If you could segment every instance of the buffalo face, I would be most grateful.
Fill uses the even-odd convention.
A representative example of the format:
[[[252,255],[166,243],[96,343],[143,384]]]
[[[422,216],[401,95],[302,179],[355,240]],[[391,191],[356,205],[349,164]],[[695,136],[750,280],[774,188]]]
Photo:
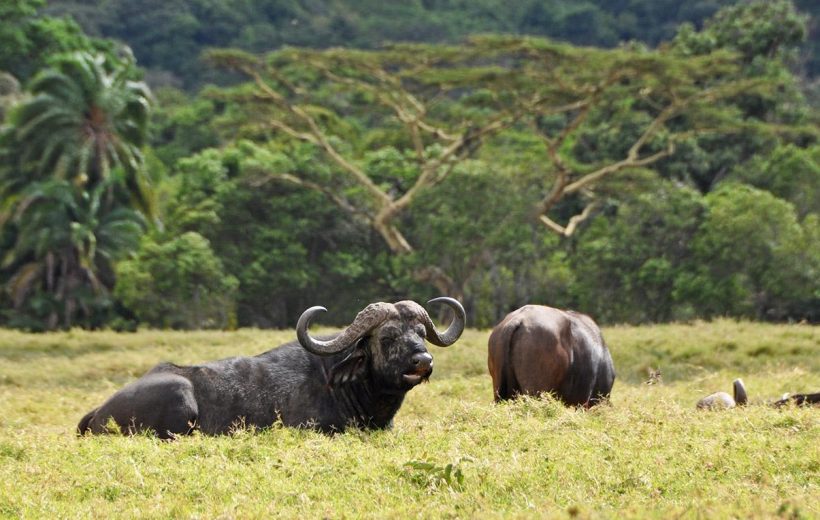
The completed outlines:
[[[405,392],[429,378],[433,369],[433,359],[425,345],[425,339],[438,346],[446,347],[455,342],[463,331],[465,324],[465,313],[463,308],[455,299],[443,297],[434,299],[427,303],[443,303],[454,311],[454,320],[444,332],[437,331],[425,309],[413,301],[401,301],[394,304],[380,302],[368,305],[345,330],[332,340],[322,341],[311,337],[306,330],[313,315],[326,310],[321,307],[314,307],[304,312],[297,325],[297,334],[300,344],[306,349],[318,355],[331,355],[355,346],[346,359],[355,360],[357,365],[368,369],[381,390]]]
[[[381,381],[381,386],[388,388],[393,388],[406,391],[429,378],[433,370],[433,358],[425,346],[426,331],[422,323],[398,319],[385,322],[374,336],[369,346],[373,372]]]

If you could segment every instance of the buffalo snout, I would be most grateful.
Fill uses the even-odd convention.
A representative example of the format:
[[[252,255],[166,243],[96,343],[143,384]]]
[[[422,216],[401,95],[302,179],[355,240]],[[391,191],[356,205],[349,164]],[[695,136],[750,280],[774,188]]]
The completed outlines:
[[[414,354],[411,359],[413,366],[419,371],[423,370],[427,370],[431,371],[433,364],[433,359],[431,355],[427,352],[423,352]]]
[[[417,384],[424,380],[428,379],[432,373],[433,369],[433,358],[428,352],[417,352],[410,358],[411,365],[408,371],[402,375],[404,381],[413,385]]]

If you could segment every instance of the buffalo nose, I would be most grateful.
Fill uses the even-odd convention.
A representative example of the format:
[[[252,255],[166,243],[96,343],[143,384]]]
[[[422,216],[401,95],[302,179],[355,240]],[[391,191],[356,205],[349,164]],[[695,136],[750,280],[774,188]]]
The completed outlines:
[[[432,368],[433,362],[433,357],[428,353],[424,352],[414,354],[411,359],[414,366],[418,369],[428,369]]]

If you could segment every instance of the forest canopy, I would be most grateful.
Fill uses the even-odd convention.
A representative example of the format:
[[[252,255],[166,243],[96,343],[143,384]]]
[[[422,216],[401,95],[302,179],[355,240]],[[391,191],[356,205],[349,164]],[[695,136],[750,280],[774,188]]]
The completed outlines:
[[[820,151],[816,100],[816,20],[790,0],[739,2],[517,2],[506,10],[497,1],[341,2],[103,2],[94,7],[67,1],[17,0],[1,7],[0,52],[0,325],[39,330],[73,327],[289,327],[309,305],[332,307],[341,323],[363,302],[449,295],[463,300],[472,326],[489,327],[517,306],[532,302],[579,309],[604,322],[653,322],[730,316],[769,320],[820,320]]]

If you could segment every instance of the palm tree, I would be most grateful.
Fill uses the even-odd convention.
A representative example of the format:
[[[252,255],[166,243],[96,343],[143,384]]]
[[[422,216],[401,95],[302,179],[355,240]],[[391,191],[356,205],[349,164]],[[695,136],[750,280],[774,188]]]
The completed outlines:
[[[0,261],[0,268],[10,273],[6,287],[15,310],[25,315],[33,313],[45,321],[45,328],[52,329],[57,327],[62,316],[62,326],[69,327],[74,324],[78,311],[85,319],[92,316],[94,302],[107,295],[114,283],[113,263],[135,249],[143,230],[144,220],[138,212],[122,206],[107,210],[103,201],[111,181],[99,184],[89,193],[64,180],[49,180],[32,184],[25,191],[13,217],[16,239],[8,252]]]
[[[109,301],[108,293],[114,284],[114,262],[125,253],[135,250],[144,225],[142,215],[153,216],[150,185],[143,169],[142,147],[146,139],[150,93],[145,83],[131,80],[132,62],[84,52],[56,56],[51,67],[37,74],[30,83],[27,96],[13,108],[0,135],[0,240],[4,253],[0,253],[0,278],[12,307],[11,315],[25,320],[24,326],[53,329],[59,325],[71,326],[79,317],[90,320],[97,306]]]
[[[51,177],[66,179],[78,186],[91,189],[112,177],[113,172],[122,172],[119,180],[132,204],[147,214],[153,213],[148,180],[142,169],[143,158],[141,149],[146,139],[150,92],[146,84],[129,79],[133,69],[129,62],[117,62],[99,54],[76,52],[56,57],[52,67],[37,74],[29,85],[30,96],[13,111],[10,118],[18,169],[40,180]]]

